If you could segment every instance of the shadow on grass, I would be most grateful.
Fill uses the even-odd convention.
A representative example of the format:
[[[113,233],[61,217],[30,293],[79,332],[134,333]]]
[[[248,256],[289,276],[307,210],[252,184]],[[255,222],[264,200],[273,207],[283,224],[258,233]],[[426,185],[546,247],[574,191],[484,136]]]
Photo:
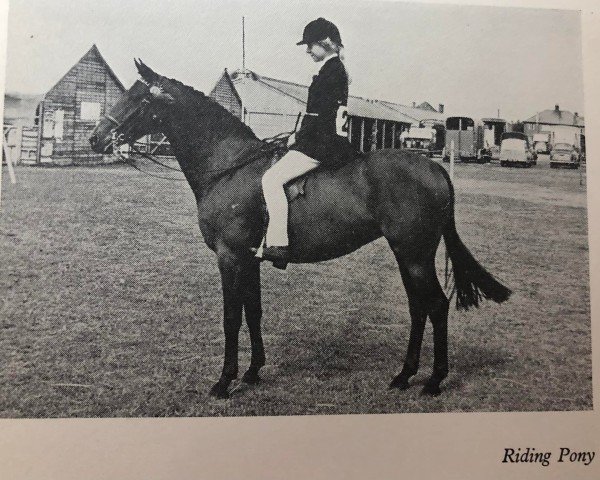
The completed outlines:
[[[361,373],[367,376],[382,376],[386,381],[399,373],[403,363],[408,335],[408,325],[401,336],[399,328],[389,328],[376,332],[358,324],[352,327],[345,323],[336,331],[320,332],[293,332],[286,339],[286,343],[294,347],[285,346],[286,353],[280,352],[281,358],[277,368],[276,376],[301,378],[316,377],[320,380],[331,380]],[[490,375],[498,375],[507,371],[514,360],[506,350],[480,342],[461,339],[453,344],[451,338],[449,348],[450,376],[446,382],[446,388],[459,388],[466,382],[475,384],[486,383]],[[425,339],[421,355],[421,367],[413,384],[424,384],[432,370],[433,356],[430,337]],[[424,336],[431,333],[429,329]]]

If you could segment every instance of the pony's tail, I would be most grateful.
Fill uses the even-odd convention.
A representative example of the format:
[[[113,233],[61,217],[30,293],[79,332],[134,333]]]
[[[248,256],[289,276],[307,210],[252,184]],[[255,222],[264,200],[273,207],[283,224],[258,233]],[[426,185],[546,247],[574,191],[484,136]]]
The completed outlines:
[[[490,299],[498,303],[502,303],[508,299],[512,291],[497,280],[476,260],[460,238],[456,229],[454,213],[454,190],[446,170],[441,167],[448,182],[451,199],[449,217],[443,232],[444,239],[447,251],[453,265],[455,284],[457,309],[468,309],[473,306],[478,308],[481,298]]]

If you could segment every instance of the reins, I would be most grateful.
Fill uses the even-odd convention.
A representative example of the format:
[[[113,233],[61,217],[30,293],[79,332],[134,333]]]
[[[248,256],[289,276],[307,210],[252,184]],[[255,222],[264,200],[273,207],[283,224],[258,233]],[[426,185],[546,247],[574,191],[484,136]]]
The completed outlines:
[[[182,173],[181,169],[170,166],[163,163],[158,160],[153,156],[152,155],[145,152],[143,152],[136,147],[136,143],[132,143],[128,145],[130,146],[130,148],[136,153],[142,157],[147,159],[158,165],[163,167],[169,170],[171,170]]]
[[[156,178],[175,181],[186,181],[186,178],[181,178],[167,177],[150,173],[140,168],[135,164],[135,160],[129,158],[124,155],[119,149],[119,144],[118,146],[117,141],[114,137],[112,145],[113,149],[113,154],[122,161],[137,170],[146,175]],[[139,151],[133,144],[129,144],[130,148],[144,157],[149,159],[158,164],[166,168],[181,172],[181,170],[166,165],[160,162],[150,155],[146,157],[144,153]]]
[[[242,152],[235,157],[234,164],[225,168],[206,170],[205,173],[219,173],[214,177],[210,178],[210,182],[215,181],[248,165],[270,153],[274,153],[278,150],[283,150],[286,146],[288,137],[292,135],[297,129],[300,113],[293,132],[283,132],[272,137],[263,139],[263,145],[258,149],[244,161],[240,163],[235,163],[239,158],[245,156],[247,152]],[[168,180],[179,181],[184,181],[187,179],[169,177],[153,174],[141,169],[135,164],[135,160],[125,156],[119,149],[118,140],[118,136],[115,135],[112,142],[113,154],[125,163],[131,166],[135,169],[151,177]],[[150,154],[142,151],[136,147],[136,141],[128,144],[134,153],[166,169],[181,173],[183,173],[181,169],[170,166],[160,161]],[[117,123],[113,118],[108,119]]]

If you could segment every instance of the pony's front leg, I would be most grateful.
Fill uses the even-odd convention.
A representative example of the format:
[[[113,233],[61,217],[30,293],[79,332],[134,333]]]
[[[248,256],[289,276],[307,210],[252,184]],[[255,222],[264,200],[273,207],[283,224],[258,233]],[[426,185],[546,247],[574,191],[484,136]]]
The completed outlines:
[[[252,352],[250,366],[243,376],[242,381],[249,384],[256,384],[260,381],[259,372],[260,368],[265,365],[265,356],[262,336],[261,331],[261,322],[262,312],[260,282],[260,264],[255,258],[251,258],[243,271],[243,280],[242,284],[244,310],[250,336]]]
[[[225,345],[224,363],[220,380],[211,388],[210,395],[220,398],[228,398],[228,388],[232,380],[238,377],[238,340],[242,319],[243,298],[241,290],[243,266],[242,261],[232,252],[228,248],[224,247],[217,250],[220,274],[221,274],[224,308],[224,323]]]

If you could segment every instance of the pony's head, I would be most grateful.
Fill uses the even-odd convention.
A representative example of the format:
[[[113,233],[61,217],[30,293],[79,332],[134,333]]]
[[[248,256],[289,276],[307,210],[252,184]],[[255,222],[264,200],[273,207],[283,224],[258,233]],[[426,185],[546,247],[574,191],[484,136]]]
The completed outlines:
[[[146,135],[162,131],[162,119],[166,110],[175,101],[174,96],[170,93],[167,79],[159,75],[139,60],[135,61],[140,77],[113,107],[108,114],[104,114],[102,119],[94,129],[89,139],[92,149],[98,153],[111,153],[114,146],[131,143]]]

